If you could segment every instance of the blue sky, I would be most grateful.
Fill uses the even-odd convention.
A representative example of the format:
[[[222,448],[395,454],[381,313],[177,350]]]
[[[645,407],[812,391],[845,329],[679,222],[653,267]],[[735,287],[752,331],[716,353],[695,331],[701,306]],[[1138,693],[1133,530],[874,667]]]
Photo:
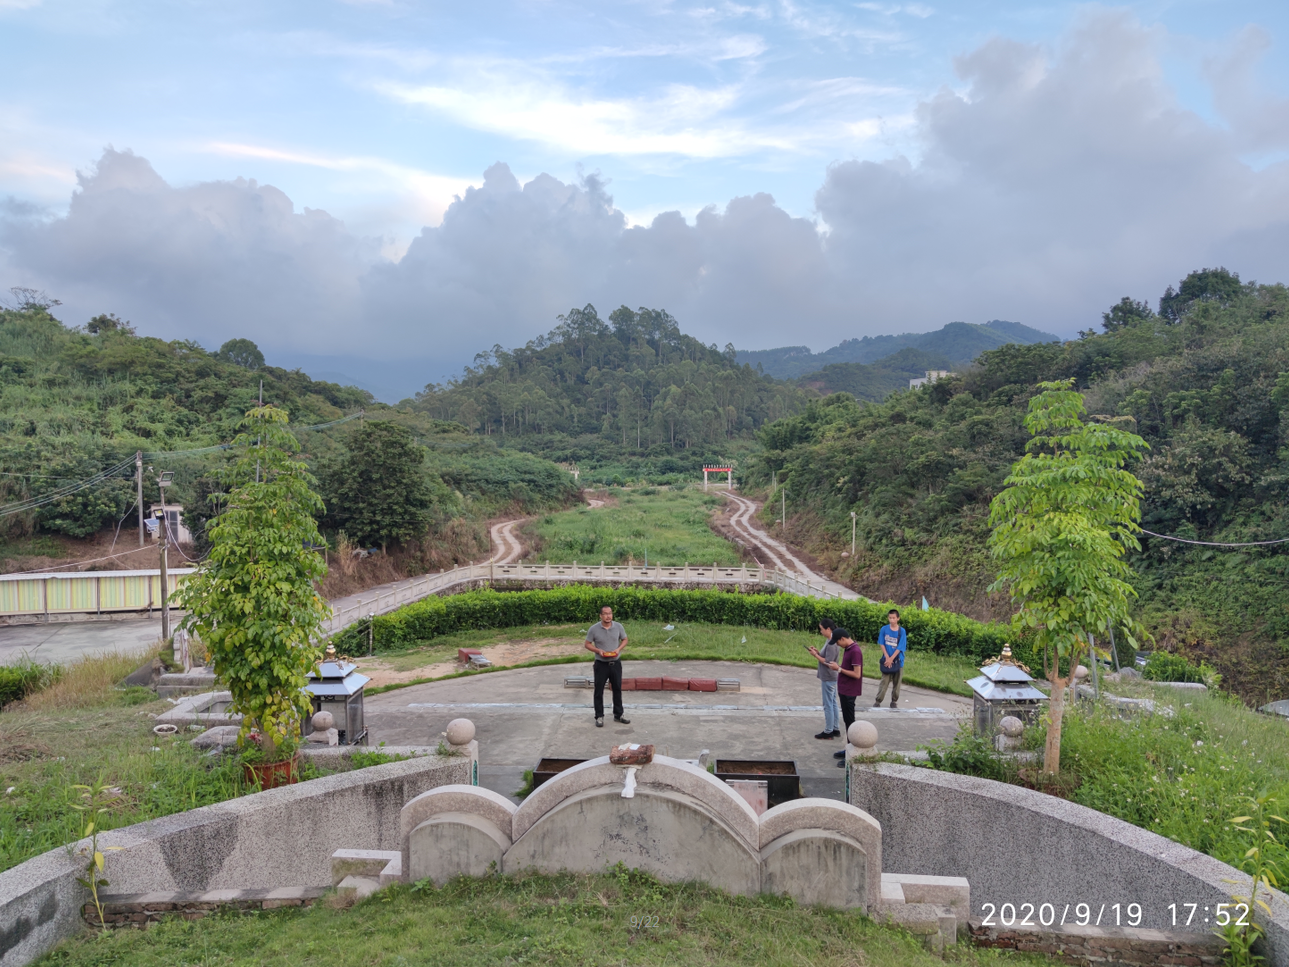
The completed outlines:
[[[933,329],[953,319],[1011,318],[1067,336],[1124,293],[1149,299],[1204,259],[1227,259],[1246,276],[1272,282],[1285,256],[1289,4],[1165,1],[1114,6],[1006,3],[569,3],[427,4],[408,2],[156,3],[0,0],[0,219],[0,286],[37,285],[64,301],[69,323],[102,310],[130,316],[141,331],[204,342],[250,335],[276,360],[378,380],[389,397],[453,373],[480,348],[521,343],[553,325],[555,313],[592,300],[605,313],[621,302],[667,308],[702,339],[752,348],[805,342],[818,350],[855,335]],[[1168,207],[1169,192],[1205,196],[1185,220]],[[1101,241],[1096,219],[1116,219],[1113,243]]]

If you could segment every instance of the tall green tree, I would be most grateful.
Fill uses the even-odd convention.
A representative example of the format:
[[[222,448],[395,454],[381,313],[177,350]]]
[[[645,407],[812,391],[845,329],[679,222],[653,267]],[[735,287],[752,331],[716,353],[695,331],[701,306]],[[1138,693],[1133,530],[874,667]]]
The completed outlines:
[[[1001,568],[992,590],[1007,589],[1019,609],[1012,622],[1017,631],[1032,630],[1043,653],[1046,677],[1052,685],[1043,772],[1058,773],[1064,697],[1082,655],[1089,652],[1091,637],[1112,627],[1125,628],[1131,645],[1138,627],[1130,609],[1136,595],[1123,554],[1139,548],[1141,482],[1125,466],[1148,446],[1140,437],[1109,422],[1084,422],[1085,402],[1070,380],[1039,383],[1039,394],[1031,399],[1024,425],[1031,435],[1026,454],[1014,464],[1002,490],[991,503],[989,549]]]
[[[347,455],[324,475],[329,513],[328,520],[361,545],[402,543],[420,538],[426,533],[438,503],[448,494],[440,480],[424,467],[425,452],[405,426],[391,421],[374,420],[362,423],[349,434]]]
[[[299,444],[287,427],[287,412],[269,405],[249,411],[233,444],[237,457],[223,475],[228,489],[226,509],[208,524],[211,553],[177,593],[178,604],[189,612],[182,626],[202,639],[211,657],[214,671],[232,693],[232,710],[243,714],[243,735],[257,727],[269,752],[298,733],[300,717],[310,709],[303,686],[320,653],[314,644],[331,609],[314,588],[327,571],[323,557],[310,548],[323,543],[314,518],[324,509],[305,464],[297,458]]]

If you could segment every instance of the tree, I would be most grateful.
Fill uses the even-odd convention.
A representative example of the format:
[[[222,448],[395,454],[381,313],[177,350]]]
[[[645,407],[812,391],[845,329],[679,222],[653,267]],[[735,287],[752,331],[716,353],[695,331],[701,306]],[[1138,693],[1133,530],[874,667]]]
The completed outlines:
[[[211,657],[214,671],[232,693],[232,711],[243,714],[242,735],[257,728],[270,761],[277,746],[298,734],[300,715],[307,714],[306,675],[316,664],[319,652],[314,643],[330,610],[313,585],[327,573],[324,559],[312,548],[323,543],[313,516],[324,508],[305,465],[295,457],[300,445],[287,428],[287,413],[270,405],[249,410],[233,443],[237,460],[221,475],[229,493],[225,510],[208,524],[211,553],[176,594],[177,604],[190,612],[181,626],[201,638]]]
[[[227,340],[214,355],[218,358],[246,369],[253,370],[259,369],[265,365],[265,357],[253,341],[243,338]]]
[[[1102,314],[1102,323],[1104,331],[1111,332],[1126,328],[1151,319],[1155,316],[1148,303],[1143,301],[1135,301],[1126,295],[1108,311]]]
[[[1175,291],[1170,285],[1160,299],[1159,314],[1172,323],[1177,323],[1188,306],[1195,301],[1214,301],[1222,305],[1229,305],[1239,294],[1242,288],[1238,273],[1233,273],[1223,267],[1213,269],[1206,268],[1190,272]]]
[[[86,323],[85,330],[92,335],[98,335],[108,332],[118,332],[129,335],[135,335],[135,329],[129,322],[118,318],[113,313],[96,315]]]
[[[375,420],[361,424],[351,432],[348,442],[348,452],[340,463],[325,475],[327,501],[330,509],[328,520],[361,545],[401,543],[423,536],[431,522],[436,505],[448,492],[436,477],[432,486],[429,473],[424,467],[424,449],[415,443],[410,431],[399,423]]]
[[[1124,628],[1131,646],[1139,626],[1128,610],[1137,593],[1128,580],[1132,571],[1123,559],[1126,550],[1139,550],[1141,482],[1124,466],[1148,446],[1143,439],[1108,422],[1084,423],[1085,402],[1069,380],[1039,383],[1039,394],[1030,400],[1024,425],[1031,435],[1026,454],[1012,466],[1004,488],[991,502],[989,549],[1000,565],[999,577],[989,590],[1007,589],[1021,610],[1012,618],[1015,631],[1033,630],[1044,657],[1044,672],[1052,685],[1044,764],[1046,774],[1059,771],[1064,692],[1071,683],[1081,656],[1090,648],[1090,636],[1112,627]]]

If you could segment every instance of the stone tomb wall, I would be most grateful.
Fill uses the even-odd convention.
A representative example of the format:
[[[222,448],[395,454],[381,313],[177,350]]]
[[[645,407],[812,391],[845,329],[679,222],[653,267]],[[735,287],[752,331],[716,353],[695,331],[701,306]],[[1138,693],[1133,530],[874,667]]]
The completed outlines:
[[[477,758],[477,743],[470,742],[461,757],[420,757],[312,780],[114,830],[99,836],[99,846],[122,847],[107,854],[105,893],[116,895],[330,886],[332,854],[341,847],[396,850],[401,840],[400,815],[404,805],[425,791],[441,785],[471,783]],[[83,862],[60,847],[0,873],[0,967],[17,967],[30,963],[61,940],[83,930],[82,909],[89,892],[77,883]]]
[[[1022,927],[1050,934],[1077,924],[1079,904],[1088,904],[1088,927],[1139,929],[1143,935],[1166,930],[1171,937],[1188,930],[1194,935],[1214,931],[1217,904],[1230,904],[1232,894],[1249,895],[1250,877],[1206,855],[1092,809],[1014,785],[909,766],[853,762],[849,774],[849,801],[871,814],[884,830],[882,858],[885,871],[963,877],[969,881],[973,926],[987,934],[989,927]],[[1282,894],[1271,898],[1273,915],[1265,919],[1267,963],[1273,967],[1289,967],[1289,903]],[[1129,920],[1129,904],[1141,907],[1141,921],[1135,924]],[[1195,915],[1187,928],[1188,904],[1196,904]]]
[[[470,786],[447,786],[422,794],[404,807],[401,824],[405,835],[401,866],[405,880],[430,879],[440,884],[458,874],[480,876],[492,869],[513,873],[522,870],[600,872],[619,863],[651,873],[666,882],[702,881],[735,894],[785,893],[804,903],[874,910],[881,897],[881,827],[862,810],[833,800],[805,799],[783,804],[758,817],[745,800],[706,771],[681,760],[655,755],[651,763],[637,768],[612,765],[607,756],[591,760],[563,772],[534,791],[518,808],[496,793]]]

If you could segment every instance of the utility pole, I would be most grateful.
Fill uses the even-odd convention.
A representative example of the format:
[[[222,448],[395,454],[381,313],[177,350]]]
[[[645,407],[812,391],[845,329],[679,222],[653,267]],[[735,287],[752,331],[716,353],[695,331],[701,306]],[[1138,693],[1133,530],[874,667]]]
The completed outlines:
[[[781,533],[786,534],[786,487],[780,490],[781,496]]]
[[[173,477],[173,472],[163,472],[158,478],[161,508],[160,531],[160,574],[162,601],[162,641],[167,641],[171,638],[170,626],[167,554],[170,537],[165,498],[165,492]]]
[[[852,519],[852,541],[851,554],[852,560],[855,556],[856,550],[856,524],[857,516],[855,511],[851,511],[850,515]]]
[[[145,544],[145,532],[143,502],[143,489],[142,476],[143,472],[141,451],[136,451],[136,472],[139,545],[142,549]]]

